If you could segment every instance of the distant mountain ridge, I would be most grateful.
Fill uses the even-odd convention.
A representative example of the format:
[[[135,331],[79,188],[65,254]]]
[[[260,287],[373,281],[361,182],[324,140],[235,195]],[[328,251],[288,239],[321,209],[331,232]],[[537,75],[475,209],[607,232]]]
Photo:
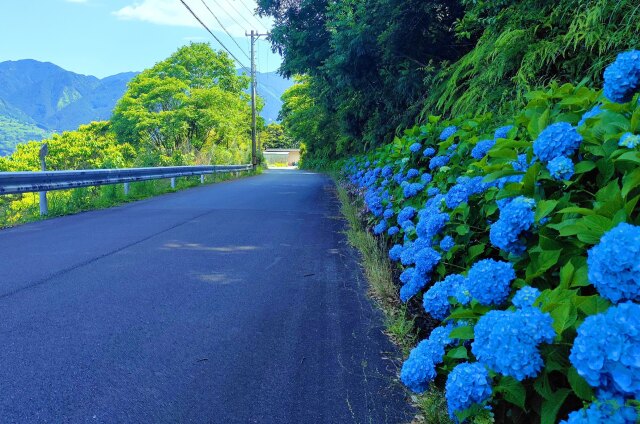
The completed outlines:
[[[9,154],[16,144],[32,140],[38,140],[49,136],[53,133],[77,129],[81,124],[110,119],[113,109],[126,90],[128,82],[139,73],[135,72],[123,73],[101,79],[91,76],[76,74],[51,63],[25,59],[26,60],[0,62],[0,155]],[[266,101],[262,114],[267,123],[276,121],[282,104],[280,98],[283,92],[292,85],[291,81],[284,79],[275,73],[258,74],[258,94]]]

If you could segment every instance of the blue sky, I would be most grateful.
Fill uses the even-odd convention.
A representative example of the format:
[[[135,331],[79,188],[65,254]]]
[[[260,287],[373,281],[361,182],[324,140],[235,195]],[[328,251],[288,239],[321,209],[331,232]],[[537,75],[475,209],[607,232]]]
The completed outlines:
[[[178,0],[0,0],[0,61],[10,60],[29,59],[52,62],[66,69],[77,73],[102,77],[126,71],[140,71],[167,57],[179,47],[192,41],[210,41],[214,48],[220,48],[216,41],[203,29]],[[244,65],[248,66],[249,41],[243,32],[253,29],[263,32],[272,26],[269,20],[255,18],[251,12],[256,6],[254,0],[204,0],[208,6],[232,35],[242,51],[223,30],[200,0],[185,0],[199,16]],[[276,70],[281,59],[270,51],[267,41],[258,41],[258,71],[265,72]]]

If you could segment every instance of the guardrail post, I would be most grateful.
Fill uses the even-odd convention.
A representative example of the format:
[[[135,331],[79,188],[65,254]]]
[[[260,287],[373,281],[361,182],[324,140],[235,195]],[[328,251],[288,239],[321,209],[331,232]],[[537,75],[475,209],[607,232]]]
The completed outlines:
[[[48,205],[47,192],[42,190],[39,194],[39,199],[40,215],[43,216],[48,214]],[[39,153],[40,160],[41,164],[41,169],[44,173],[46,170],[46,156],[48,153],[48,144],[44,143],[41,147]]]
[[[173,177],[171,179],[171,188],[174,189],[175,189],[176,185],[176,179],[177,178]]]
[[[203,184],[205,183],[205,177],[203,173],[201,176],[200,174],[200,183]]]
[[[130,186],[128,182],[124,183],[124,195],[127,196],[129,195],[130,190]]]

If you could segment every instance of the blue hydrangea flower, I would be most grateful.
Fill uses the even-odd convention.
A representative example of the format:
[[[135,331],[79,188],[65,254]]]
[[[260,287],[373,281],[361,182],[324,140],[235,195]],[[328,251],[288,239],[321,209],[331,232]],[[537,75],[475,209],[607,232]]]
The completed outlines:
[[[407,185],[406,185],[403,190],[403,196],[406,198],[410,198],[415,196],[421,191],[424,189],[424,184],[420,183],[412,183]]]
[[[514,311],[505,311],[493,310],[481,317],[474,329],[474,341],[472,345],[472,352],[480,362],[498,373],[512,377],[519,381],[537,376],[543,366],[543,360],[538,349],[540,343],[551,343],[556,335],[552,326],[553,320],[548,313],[543,313],[537,308],[529,307]]]
[[[632,149],[640,145],[640,135],[635,135],[629,132],[626,132],[620,139],[618,145],[622,147],[626,147]]]
[[[560,156],[555,158],[548,162],[547,167],[551,175],[551,177],[557,180],[569,180],[573,176],[574,172],[574,165],[571,159],[563,156]]]
[[[451,153],[451,152],[455,152],[456,148],[457,150],[458,145],[459,144],[455,143],[453,144],[447,148],[447,151]]]
[[[561,421],[560,424],[625,424],[637,424],[638,420],[638,416],[634,408],[629,406],[624,406],[623,402],[617,399],[602,401],[597,401],[591,404],[587,409],[583,409],[570,413],[567,420]]]
[[[375,226],[373,230],[374,234],[379,235],[383,233],[387,228],[387,222],[384,220],[382,220]]]
[[[427,147],[423,152],[423,156],[426,157],[430,157],[434,155],[435,155],[436,151],[435,149],[431,147]]]
[[[516,275],[511,263],[492,260],[494,259],[485,259],[477,262],[471,267],[468,273],[468,289],[471,296],[483,305],[500,305],[504,303],[510,294],[510,286]]]
[[[449,321],[445,326],[441,326],[433,329],[428,338],[433,342],[443,346],[446,346],[451,344],[455,341],[449,338],[451,331],[454,327],[453,323]]]
[[[521,172],[526,173],[530,167],[530,166],[536,161],[532,159],[530,162],[527,160],[527,154],[519,154],[516,161],[512,161],[511,164],[514,170],[517,171]]]
[[[449,315],[451,305],[449,302],[449,297],[456,297],[457,294],[463,291],[466,286],[466,279],[464,276],[456,274],[452,274],[447,276],[444,280],[436,283],[423,295],[423,307],[434,319],[443,320]]]
[[[533,212],[534,200],[520,196],[502,204],[500,211],[500,218],[490,227],[490,240],[492,245],[509,253],[517,255],[521,255],[525,249],[525,245],[521,242],[520,238],[522,234],[530,229],[534,222],[535,213]]]
[[[467,202],[470,196],[485,192],[491,185],[483,182],[483,177],[475,177],[471,178],[465,177],[459,177],[456,184],[451,188],[445,197],[445,202],[448,208],[454,209],[463,202]]]
[[[475,404],[480,404],[489,399],[492,393],[492,382],[486,367],[479,363],[460,363],[449,374],[445,386],[445,393],[449,415],[453,420],[457,421],[456,412],[461,412],[469,408]]]
[[[404,249],[404,246],[399,244],[395,244],[389,251],[389,257],[391,260],[396,262],[400,260],[401,255]]]
[[[416,214],[416,209],[410,206],[406,206],[408,207],[405,207],[398,213],[397,222],[401,224],[412,219],[413,219]]]
[[[550,124],[546,129],[541,132],[533,144],[534,153],[541,161],[546,163],[559,156],[564,156],[569,157],[578,149],[583,140],[583,138],[571,124],[564,122]]]
[[[429,275],[435,267],[441,260],[441,256],[439,252],[430,247],[424,247],[416,252],[414,258],[417,271],[423,275]]]
[[[439,188],[435,187],[432,187],[427,190],[427,195],[430,197],[436,196],[436,195],[440,194],[440,192]]]
[[[640,227],[625,223],[621,223],[602,237],[599,243],[588,251],[588,278],[602,296],[614,303],[626,300],[640,301]]]
[[[418,236],[428,244],[430,245],[433,238],[441,232],[450,218],[448,213],[441,212],[439,204],[444,196],[438,195],[429,200],[423,209],[419,213],[419,220],[416,229]]]
[[[416,153],[420,151],[422,149],[422,145],[419,143],[415,143],[410,146],[410,150],[412,153]]]
[[[518,291],[512,300],[513,305],[519,308],[531,307],[540,295],[541,294],[539,290],[533,287],[529,286],[525,286]]]
[[[616,60],[605,69],[604,76],[604,94],[606,98],[613,102],[620,103],[625,103],[631,100],[633,96],[640,88],[640,51],[636,50],[632,50],[618,54]]]
[[[498,128],[495,132],[494,137],[495,139],[502,138],[507,138],[509,133],[513,127],[513,125],[507,125],[509,126],[505,126]]]
[[[401,381],[411,390],[416,393],[421,393],[428,389],[430,383],[437,377],[436,366],[441,363],[444,355],[444,346],[429,339],[426,339],[419,343],[411,352],[408,359],[404,363],[401,370]]]
[[[412,168],[407,171],[406,178],[408,179],[412,179],[420,175],[420,172],[416,169]]]
[[[421,181],[423,184],[427,184],[431,182],[432,180],[432,175],[428,173],[425,173],[421,175]]]
[[[408,300],[420,292],[429,282],[428,278],[419,272],[414,268],[407,268],[410,269],[414,269],[410,279],[401,287],[400,292],[400,297],[401,301],[406,303]]]
[[[455,245],[455,241],[454,241],[453,237],[446,235],[441,241],[439,247],[445,252],[447,252],[452,249]]]
[[[579,127],[585,124],[587,120],[595,117],[601,113],[601,105],[596,105],[590,110],[586,112],[582,115],[581,119],[578,124],[578,128]]]
[[[481,160],[489,151],[495,145],[496,141],[494,140],[482,140],[477,143],[471,151],[471,155],[474,159]]]
[[[577,336],[570,354],[569,359],[578,372],[590,385],[608,393],[625,397],[640,398],[640,305],[630,302],[626,302],[610,308],[604,313],[587,317],[583,324],[577,329]]]
[[[392,226],[387,230],[387,234],[390,236],[394,236],[399,233],[400,230],[399,229],[397,226]]]
[[[444,141],[446,140],[457,132],[458,128],[455,126],[449,126],[442,131],[439,137],[440,141]]]
[[[374,191],[370,191],[365,194],[364,199],[368,209],[374,216],[378,217],[382,215],[383,213],[382,199],[380,195]]]
[[[442,156],[438,156],[434,157],[430,160],[429,167],[432,171],[433,170],[437,169],[448,164],[450,160],[450,157],[445,155],[440,155]]]
[[[393,171],[392,167],[387,165],[382,168],[381,174],[384,178],[388,178],[392,176],[393,175]]]
[[[394,212],[392,208],[388,208],[383,211],[383,216],[385,219],[389,219],[393,217],[394,216]]]

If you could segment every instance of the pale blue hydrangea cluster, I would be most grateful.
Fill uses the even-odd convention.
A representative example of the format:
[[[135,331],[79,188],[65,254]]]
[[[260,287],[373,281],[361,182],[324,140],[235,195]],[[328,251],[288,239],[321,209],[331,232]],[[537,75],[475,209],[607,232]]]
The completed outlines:
[[[404,363],[401,370],[401,381],[411,390],[416,393],[421,393],[428,389],[429,385],[435,378],[437,374],[436,370],[436,366],[442,362],[444,354],[444,349],[448,344],[452,343],[448,336],[453,326],[448,326],[435,329],[428,338],[419,343],[410,353],[409,357]]]
[[[604,94],[606,98],[613,102],[620,103],[625,103],[631,100],[636,92],[640,89],[640,51],[636,50],[632,50],[618,54],[616,60],[605,69],[604,76]]]
[[[640,226],[636,226],[626,223],[620,223],[602,237],[599,243],[588,251],[588,278],[602,296],[614,303],[626,300],[640,301]]]
[[[416,153],[418,152],[422,149],[422,145],[419,143],[414,143],[410,146],[410,150],[412,153]]]
[[[574,165],[571,159],[563,156],[560,156],[555,158],[548,162],[547,167],[551,175],[551,177],[557,180],[569,180],[573,176],[574,172]]]
[[[436,156],[431,159],[429,163],[429,169],[431,170],[435,170],[439,168],[448,164],[450,160],[450,156],[444,155],[439,155],[441,156]]]
[[[461,412],[476,404],[481,404],[490,398],[492,393],[492,382],[488,372],[485,366],[479,363],[460,363],[449,374],[445,386],[445,395],[447,402],[449,416],[457,422],[456,412]]]
[[[449,126],[442,131],[439,137],[439,138],[442,142],[446,140],[455,134],[458,130],[459,129],[455,126]]]
[[[588,408],[575,411],[569,414],[568,419],[560,422],[560,424],[637,424],[638,420],[638,415],[634,407],[624,405],[624,403],[617,399],[611,399],[609,400],[597,401],[591,404]]]
[[[512,125],[507,125],[509,126],[504,126],[497,129],[494,134],[494,139],[504,138],[508,138],[508,133],[515,127]]]
[[[474,147],[471,152],[471,156],[475,159],[480,160],[492,149],[496,142],[495,140],[480,140]]]
[[[423,152],[423,156],[426,157],[432,157],[434,154],[435,156],[436,151],[433,147],[427,147]]]
[[[464,276],[457,274],[451,274],[441,281],[434,284],[423,296],[423,307],[433,318],[441,320],[445,319],[449,314],[451,305],[449,302],[449,297],[455,297],[459,302],[463,304],[467,303],[468,299],[464,294],[467,290],[467,280]]]
[[[498,261],[491,259],[486,259],[476,262],[470,269],[467,276],[468,281],[467,286],[471,297],[483,305],[501,305],[506,301],[510,293],[510,286],[516,275],[512,264],[508,262]]]
[[[588,119],[591,119],[596,117],[602,112],[601,107],[601,105],[596,105],[591,109],[583,114],[580,121],[578,123],[578,127],[579,127],[585,124]]]
[[[509,201],[499,203],[500,211],[499,219],[490,227],[490,240],[492,245],[509,253],[516,255],[521,255],[524,251],[526,247],[521,239],[524,233],[530,229],[534,222],[535,215],[534,211],[535,201],[521,196]]]
[[[519,381],[537,376],[543,366],[543,360],[539,351],[539,344],[544,343],[551,343],[556,335],[552,326],[553,320],[549,314],[545,313],[534,307],[527,307],[513,311],[507,311],[493,310],[481,317],[474,329],[475,340],[472,344],[472,352],[480,362],[500,374],[512,377]]]
[[[598,389],[601,393],[628,398],[640,399],[640,305],[630,302],[626,302],[609,308],[605,313],[589,316],[577,330],[577,335],[569,357],[571,362],[581,376],[592,386]]]
[[[383,233],[384,233],[387,228],[387,223],[385,220],[381,220],[373,229],[374,234],[379,235]]]
[[[622,147],[626,147],[630,149],[636,148],[636,147],[640,145],[640,135],[635,135],[632,133],[628,132],[622,135],[620,139],[618,145]]]
[[[564,122],[560,122],[549,125],[546,129],[541,132],[533,144],[534,153],[539,160],[546,163],[560,156],[570,157],[579,148],[583,140],[583,138],[571,124]]]
[[[535,302],[540,295],[541,294],[539,290],[533,287],[529,286],[525,286],[518,291],[512,300],[513,305],[519,308],[524,308],[533,306]]]
[[[448,252],[450,250],[455,246],[455,242],[452,236],[446,235],[441,241],[439,246],[444,252]]]

